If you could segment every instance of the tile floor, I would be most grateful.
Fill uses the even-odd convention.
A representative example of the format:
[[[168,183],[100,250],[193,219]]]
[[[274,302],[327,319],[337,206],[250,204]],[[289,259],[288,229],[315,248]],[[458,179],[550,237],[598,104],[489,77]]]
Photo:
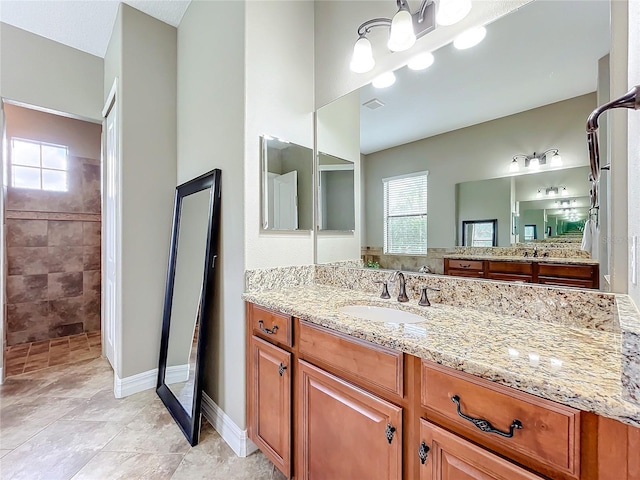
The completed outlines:
[[[5,357],[6,377],[32,372],[49,367],[77,362],[96,358],[101,355],[101,332],[97,331],[47,340],[10,346],[5,349]]]
[[[213,480],[285,480],[278,470],[259,451],[246,458],[238,458],[215,431],[203,420],[200,444],[192,449],[154,391],[150,390],[122,399],[115,399],[113,395],[113,372],[103,357],[70,365],[58,366],[10,377],[0,389],[0,480],[60,480],[64,479],[83,480],[161,480],[165,479],[182,480],[208,479]]]

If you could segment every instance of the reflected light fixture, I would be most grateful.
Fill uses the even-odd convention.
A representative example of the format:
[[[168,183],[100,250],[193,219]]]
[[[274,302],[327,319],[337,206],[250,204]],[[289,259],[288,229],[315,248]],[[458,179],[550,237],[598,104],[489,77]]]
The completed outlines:
[[[392,72],[385,72],[377,77],[372,81],[372,85],[376,88],[386,88],[394,84],[396,80],[395,74]]]
[[[417,11],[412,13],[407,0],[396,0],[398,10],[392,19],[388,18],[374,18],[366,21],[357,28],[358,38],[354,47],[350,67],[355,73],[364,73],[370,71],[375,65],[371,45],[367,36],[375,27],[385,27],[389,29],[389,34],[387,46],[392,52],[404,51],[412,47],[417,39],[436,29],[436,20],[439,25],[451,25],[461,20],[471,11],[471,0],[439,0],[438,14],[436,16],[436,6],[434,0],[422,0],[420,6]]]
[[[510,172],[515,172],[519,171],[519,159],[523,159],[525,168],[530,168],[533,170],[538,170],[541,165],[546,165],[548,154],[553,153],[550,161],[548,164],[552,167],[558,167],[562,165],[562,160],[558,149],[552,148],[540,154],[534,152],[532,155],[520,154],[515,155],[512,160],[509,169]]]
[[[453,42],[453,46],[457,49],[462,50],[471,48],[479,44],[485,37],[487,32],[485,27],[479,26],[467,30],[460,34],[455,38]]]
[[[568,191],[566,186],[552,186],[544,189],[544,193],[542,188],[537,189],[536,198],[542,198],[543,196],[550,197],[555,197],[559,195],[568,196]],[[568,200],[559,203],[561,206],[565,204],[569,204]],[[554,204],[557,205],[559,201],[555,201]]]
[[[429,52],[426,52],[419,54],[412,58],[407,64],[408,68],[415,71],[420,70],[424,70],[431,66],[434,62],[434,56]]]

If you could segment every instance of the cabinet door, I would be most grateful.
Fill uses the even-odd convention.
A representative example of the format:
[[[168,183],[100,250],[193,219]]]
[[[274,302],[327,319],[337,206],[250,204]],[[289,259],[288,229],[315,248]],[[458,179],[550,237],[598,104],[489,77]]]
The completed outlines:
[[[420,434],[422,442],[419,449],[421,462],[426,454],[426,458],[420,469],[420,480],[542,480],[542,478],[483,449],[458,436],[421,419]]]
[[[265,341],[253,336],[251,340],[251,356],[250,377],[252,396],[252,404],[249,409],[251,413],[250,426],[251,438],[262,451],[278,468],[285,476],[290,477],[291,465],[291,385],[290,362],[291,354]]]
[[[299,440],[299,459],[300,473],[295,475],[302,480],[343,480],[352,479],[381,480],[402,480],[402,409],[303,361],[299,361]]]

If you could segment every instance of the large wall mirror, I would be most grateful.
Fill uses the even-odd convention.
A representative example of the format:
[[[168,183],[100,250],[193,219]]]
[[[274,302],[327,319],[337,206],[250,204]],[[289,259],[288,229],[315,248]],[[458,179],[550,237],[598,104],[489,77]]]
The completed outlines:
[[[262,223],[262,229],[267,230],[281,230],[285,231],[308,230],[313,229],[313,150],[309,148],[267,135],[260,136],[261,147]]]
[[[318,225],[320,230],[351,231],[355,229],[355,193],[354,162],[320,152],[318,152]]]
[[[496,219],[496,246],[507,246],[555,236],[582,224],[587,214],[589,188],[588,173],[589,159],[585,133],[586,119],[596,106],[609,100],[610,2],[597,0],[556,1],[534,1],[487,25],[483,42],[462,51],[449,44],[433,52],[435,62],[425,70],[414,71],[405,66],[395,71],[395,83],[383,89],[369,84],[317,110],[318,151],[327,151],[325,144],[344,144],[357,135],[356,197],[362,206],[356,226],[362,250],[343,252],[342,259],[328,253],[337,251],[335,243],[317,242],[317,262],[357,259],[366,254],[375,254],[382,268],[416,269],[425,264],[435,272],[442,273],[443,256],[462,244],[463,221]],[[426,255],[388,254],[385,238],[385,179],[414,174],[428,170],[426,222]],[[608,174],[604,171],[601,186],[600,225],[606,230]],[[561,165],[552,158],[553,151],[536,162],[525,159],[556,148],[561,156]],[[606,254],[601,254],[600,274],[607,274]],[[513,157],[522,154],[517,163],[518,171],[513,171]],[[606,142],[606,123],[599,137]]]
[[[217,256],[220,212],[220,170],[215,170],[177,187],[175,199],[174,215],[165,298],[157,389],[157,393],[187,438],[191,445],[197,444],[199,438],[204,350],[207,340],[209,314],[213,300],[213,287],[215,260]]]

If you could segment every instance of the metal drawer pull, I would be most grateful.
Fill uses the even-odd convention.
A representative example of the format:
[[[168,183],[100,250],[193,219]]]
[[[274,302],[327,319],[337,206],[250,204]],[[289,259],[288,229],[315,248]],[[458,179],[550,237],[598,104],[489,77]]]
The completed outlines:
[[[282,363],[280,363],[278,371],[279,371],[279,375],[282,377],[284,373],[284,372],[287,368],[287,366]]]
[[[423,466],[426,462],[430,449],[425,442],[421,442],[421,443],[418,450],[418,455]]]
[[[471,266],[471,264],[460,264],[460,267],[463,268],[470,268]]]
[[[460,402],[460,398],[457,394],[450,398],[457,405],[457,412],[459,416],[475,425],[476,427],[484,432],[497,434],[506,438],[511,438],[514,434],[514,430],[523,428],[522,422],[515,418],[510,426],[509,432],[505,432],[495,429],[489,421],[481,418],[475,418],[468,416],[461,412]]]
[[[391,444],[396,431],[396,428],[391,425],[392,424],[387,424],[385,431],[385,434],[389,444]]]
[[[258,321],[260,331],[267,334],[275,334],[278,329],[278,326],[276,325],[273,326],[272,329],[264,328],[264,324],[263,320],[259,320],[259,323]]]

